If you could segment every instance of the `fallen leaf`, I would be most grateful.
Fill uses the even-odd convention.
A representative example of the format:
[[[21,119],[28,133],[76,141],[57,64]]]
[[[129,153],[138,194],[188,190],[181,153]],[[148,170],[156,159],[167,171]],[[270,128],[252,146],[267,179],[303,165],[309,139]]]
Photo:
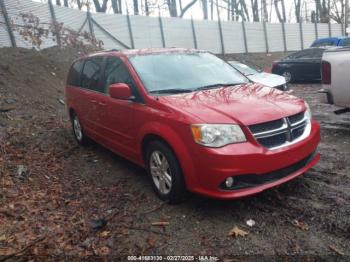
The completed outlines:
[[[154,222],[153,221],[152,226],[165,226],[169,225],[169,222],[164,221],[160,221],[158,222]]]
[[[156,239],[154,238],[149,238],[148,237],[147,242],[150,248],[154,248],[156,245]]]
[[[307,224],[304,222],[296,220],[293,220],[292,223],[293,225],[304,231],[307,231],[309,229]]]
[[[339,255],[344,256],[345,254],[345,253],[333,245],[329,245],[329,248],[333,251]]]
[[[100,237],[106,237],[111,233],[108,231],[104,231],[103,232],[102,231],[100,235],[102,236]]]
[[[229,231],[228,236],[238,237],[241,236],[243,237],[249,234],[250,233],[243,230],[236,226],[235,226]]]
[[[1,235],[0,236],[0,241],[5,241],[7,239],[5,234]]]

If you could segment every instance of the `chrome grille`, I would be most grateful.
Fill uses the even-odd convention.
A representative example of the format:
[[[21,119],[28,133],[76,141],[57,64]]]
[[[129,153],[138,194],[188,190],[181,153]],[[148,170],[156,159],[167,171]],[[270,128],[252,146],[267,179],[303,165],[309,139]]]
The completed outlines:
[[[306,132],[306,128],[308,127],[309,121],[305,116],[305,111],[297,114],[284,118],[277,120],[272,121],[259,124],[255,124],[248,127],[253,134],[257,141],[263,146],[269,149],[276,149],[290,144],[298,141],[303,138],[303,136]]]

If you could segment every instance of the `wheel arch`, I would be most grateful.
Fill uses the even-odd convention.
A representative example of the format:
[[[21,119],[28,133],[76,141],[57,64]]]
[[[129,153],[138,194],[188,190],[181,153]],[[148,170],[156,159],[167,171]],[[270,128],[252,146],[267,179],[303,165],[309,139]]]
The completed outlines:
[[[156,123],[155,125],[151,125],[147,128],[145,128],[141,131],[140,138],[140,149],[144,166],[146,166],[146,155],[147,145],[152,141],[158,140],[163,142],[168,145],[175,155],[178,161],[183,172],[187,188],[190,188],[196,184],[196,179],[194,176],[194,167],[191,158],[190,154],[187,149],[183,141],[177,133],[173,129],[168,126],[163,125]]]

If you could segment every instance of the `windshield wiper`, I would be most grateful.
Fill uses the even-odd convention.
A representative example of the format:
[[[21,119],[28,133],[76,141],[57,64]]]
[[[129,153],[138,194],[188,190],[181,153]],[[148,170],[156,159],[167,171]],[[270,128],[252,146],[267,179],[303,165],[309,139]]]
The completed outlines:
[[[221,87],[233,86],[242,84],[244,83],[224,83],[226,84],[221,83],[217,83],[217,84],[208,85],[200,87],[194,89],[195,91],[206,90],[213,89]]]
[[[187,93],[194,91],[190,89],[182,89],[178,88],[180,89],[165,89],[155,90],[149,91],[149,93],[156,94],[170,94]]]

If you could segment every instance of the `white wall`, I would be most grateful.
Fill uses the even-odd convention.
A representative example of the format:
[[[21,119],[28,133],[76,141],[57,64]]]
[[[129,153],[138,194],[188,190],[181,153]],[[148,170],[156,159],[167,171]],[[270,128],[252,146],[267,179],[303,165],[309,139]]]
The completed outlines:
[[[222,44],[226,53],[245,53],[244,34],[242,23],[229,21],[221,21],[223,44],[221,41],[218,21],[193,20],[196,38],[197,48],[206,50],[216,53],[222,53]],[[93,30],[97,39],[103,41],[105,49],[122,49],[124,45],[132,47],[130,31],[128,27],[127,16],[115,14],[93,13],[92,17],[104,30],[94,25]],[[252,23],[246,22],[245,26],[248,52],[266,52],[268,47],[270,52],[284,51],[283,24],[266,24],[266,32],[268,43],[267,47],[263,23]],[[130,15],[130,22],[133,40],[135,48],[152,48],[163,47],[163,43],[159,18],[155,17],[136,16]],[[191,20],[176,18],[161,18],[163,27],[165,47],[176,47],[195,48],[195,43]],[[27,0],[4,0],[11,21],[20,26],[24,24],[21,14],[26,13],[31,13],[40,19],[41,26],[48,28],[52,20],[49,5]],[[79,30],[87,19],[87,13],[78,10],[57,6],[53,6],[57,21],[74,30]],[[287,24],[285,26],[285,35],[287,51],[293,51],[302,49],[300,29],[299,24]],[[316,38],[315,24],[304,24],[302,24],[303,47],[307,48]],[[0,47],[12,45],[4,23],[4,19],[0,12]],[[32,44],[19,34],[18,30],[14,30],[17,46],[28,48],[33,48]],[[329,24],[318,24],[318,37],[329,37]],[[56,45],[56,38],[50,34],[43,42],[39,48],[41,49]],[[332,36],[342,36],[341,24],[331,24]],[[88,22],[81,31],[89,31]],[[118,43],[113,37],[119,40],[122,44]]]

